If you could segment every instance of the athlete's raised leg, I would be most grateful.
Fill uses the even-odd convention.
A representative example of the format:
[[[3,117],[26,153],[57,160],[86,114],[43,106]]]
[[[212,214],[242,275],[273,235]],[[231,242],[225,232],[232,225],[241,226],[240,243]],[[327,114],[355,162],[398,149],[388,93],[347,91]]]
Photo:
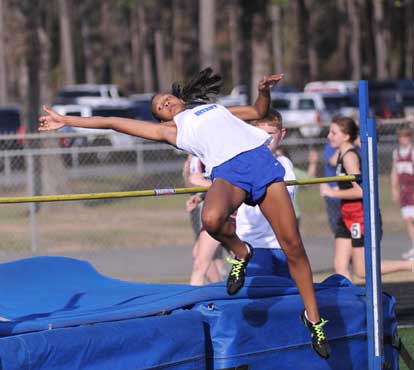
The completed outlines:
[[[207,192],[204,203],[202,215],[203,228],[214,238],[222,243],[226,249],[230,251],[238,258],[242,259],[246,257],[249,252],[243,242],[239,239],[235,232],[236,228],[233,222],[229,222],[229,218],[245,200],[245,191],[242,189],[233,185],[224,179],[217,178],[213,183]]]

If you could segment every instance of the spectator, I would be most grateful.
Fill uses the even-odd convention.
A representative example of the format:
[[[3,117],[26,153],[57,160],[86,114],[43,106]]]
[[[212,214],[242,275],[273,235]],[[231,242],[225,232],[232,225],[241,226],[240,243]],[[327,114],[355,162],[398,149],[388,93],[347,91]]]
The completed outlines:
[[[393,152],[393,162],[391,174],[391,188],[392,198],[394,202],[399,203],[402,217],[405,223],[407,232],[411,242],[411,248],[401,256],[405,259],[414,259],[414,149],[412,143],[412,132],[410,128],[406,127],[398,130],[398,139],[399,145]]]
[[[287,259],[271,226],[262,213],[259,206],[250,206],[246,204],[242,204],[237,211],[236,222],[236,231],[240,238],[245,241],[254,246],[254,253],[247,267],[246,272],[246,276],[278,275],[284,277],[291,278],[288,266]],[[272,152],[285,169],[285,173],[284,180],[294,180],[295,178],[292,162],[286,156],[276,154],[279,142],[284,138],[286,131],[282,124],[282,118],[279,112],[273,111],[265,118],[252,122],[252,124],[268,133],[273,139],[269,147]],[[296,186],[288,186],[287,188],[290,198],[293,199],[295,194]]]
[[[186,208],[190,215],[192,227],[195,235],[195,241],[192,252],[193,258],[193,265],[190,280],[190,285],[204,285],[206,277],[209,282],[217,282],[222,280],[224,268],[222,258],[222,249],[219,242],[213,238],[204,230],[202,230],[201,217],[201,213],[204,200],[204,193],[199,193],[191,196],[186,203]],[[211,182],[205,172],[205,167],[198,158],[190,154],[185,162],[183,172],[186,186],[210,186]]]
[[[297,167],[293,167],[294,174],[296,179],[304,179],[308,178],[315,177],[317,172],[317,165],[319,158],[318,152],[314,149],[310,149],[308,153],[308,167],[306,171],[303,170]],[[297,221],[299,227],[300,223],[301,213],[298,197],[298,191],[295,191],[294,197],[292,199]],[[276,155],[280,155],[286,157],[291,161],[291,157],[285,147],[280,146],[276,150]]]
[[[341,201],[339,198],[324,196],[324,199],[327,213],[328,221],[331,230],[334,236],[337,231],[337,226],[341,217]],[[338,150],[332,147],[328,141],[324,147],[324,175],[327,177],[331,177],[336,176],[336,163],[338,156]],[[336,182],[331,182],[327,184],[333,188],[337,188]],[[335,116],[332,118],[332,122],[336,122],[336,120],[340,118],[340,116]]]
[[[359,184],[353,181],[338,182],[338,189],[325,184],[321,184],[321,195],[326,196],[335,197],[341,199],[341,216],[335,237],[335,245],[334,268],[336,273],[341,274],[349,278],[351,277],[349,266],[352,261],[353,271],[354,275],[360,278],[365,278],[364,233],[364,226],[362,196],[362,189]],[[358,128],[355,122],[351,118],[345,117],[341,117],[335,122],[331,123],[328,138],[332,147],[339,150],[336,171],[337,175],[346,175],[351,174],[356,175],[361,173],[361,160],[358,150],[355,148],[354,143],[358,136]],[[414,271],[414,261],[392,260],[385,260],[381,262],[381,272],[382,274],[405,270]]]

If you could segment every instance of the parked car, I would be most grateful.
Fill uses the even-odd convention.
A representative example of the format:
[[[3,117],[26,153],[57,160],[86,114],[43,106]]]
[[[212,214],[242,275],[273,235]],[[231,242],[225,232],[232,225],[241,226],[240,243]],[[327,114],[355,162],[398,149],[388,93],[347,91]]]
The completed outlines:
[[[118,99],[122,97],[122,95],[119,90],[117,86],[112,84],[77,84],[75,85],[69,85],[59,90],[52,104],[54,105],[77,104],[87,104],[86,100],[82,101],[78,99],[85,98],[95,98],[103,99],[102,103],[111,99]]]
[[[24,134],[24,126],[21,121],[21,109],[17,106],[2,106],[0,109],[0,135],[7,135]],[[9,165],[11,170],[23,168],[25,163],[23,156],[17,154],[16,156],[8,157],[0,156],[0,170],[3,171]],[[7,138],[4,139],[0,138],[0,149],[1,151],[22,149],[24,145],[23,139],[15,138],[11,139]]]
[[[65,127],[60,131],[63,132],[85,134],[85,136],[70,137],[61,139],[61,145],[65,147],[78,146],[93,146],[97,147],[106,146],[123,149],[134,144],[139,139],[129,135],[110,130],[102,129],[89,129],[77,127]],[[55,105],[52,107],[58,114],[69,115],[75,115],[85,117],[96,116],[134,118],[134,113],[130,106],[98,106],[76,105]],[[100,162],[104,162],[110,158],[110,153],[102,152],[97,152],[95,156]]]
[[[151,103],[152,97],[156,94],[152,93],[144,93],[140,94],[134,94],[129,96],[129,100],[131,105],[131,108],[134,113],[134,118],[149,121],[157,121],[152,113],[151,107]]]
[[[15,134],[20,134],[24,133],[24,128],[21,122],[21,109],[17,106],[4,106],[0,108],[0,135]],[[10,140],[0,140],[0,149],[4,150],[17,149],[21,149],[24,141],[16,139],[12,139]]]
[[[397,118],[404,117],[410,110],[412,113],[414,106],[414,80],[382,80],[380,81],[369,81],[369,93],[370,103],[373,109],[374,115],[379,118]]]
[[[357,102],[356,95],[347,93],[328,93],[324,94],[320,93],[307,93],[303,92],[299,93],[271,93],[272,107],[277,110],[282,114],[284,125],[288,130],[288,135],[294,135],[298,133],[304,137],[312,137],[324,135],[326,130],[330,123],[333,116],[339,114],[355,117],[357,113]]]

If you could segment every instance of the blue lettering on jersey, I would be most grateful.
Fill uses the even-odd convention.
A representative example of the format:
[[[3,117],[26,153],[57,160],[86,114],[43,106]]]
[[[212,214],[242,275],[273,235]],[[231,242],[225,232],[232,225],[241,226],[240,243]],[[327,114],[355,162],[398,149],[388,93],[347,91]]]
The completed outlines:
[[[205,108],[199,110],[194,113],[196,116],[200,116],[202,114],[215,108],[217,108],[217,106],[218,105],[215,104],[211,105]]]

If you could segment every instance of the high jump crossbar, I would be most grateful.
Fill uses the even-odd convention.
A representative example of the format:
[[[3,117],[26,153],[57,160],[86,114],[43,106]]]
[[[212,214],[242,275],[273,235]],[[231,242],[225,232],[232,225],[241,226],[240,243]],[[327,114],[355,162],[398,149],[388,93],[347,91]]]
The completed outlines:
[[[31,203],[65,201],[88,200],[104,199],[121,198],[138,197],[159,196],[172,195],[187,194],[204,192],[208,191],[208,187],[187,187],[185,188],[171,188],[159,189],[143,190],[129,191],[115,192],[93,193],[73,194],[47,195],[33,196],[7,197],[0,197],[0,204]],[[348,175],[346,176],[323,177],[284,181],[287,186],[296,185],[304,185],[348,181],[361,181],[361,175]]]

